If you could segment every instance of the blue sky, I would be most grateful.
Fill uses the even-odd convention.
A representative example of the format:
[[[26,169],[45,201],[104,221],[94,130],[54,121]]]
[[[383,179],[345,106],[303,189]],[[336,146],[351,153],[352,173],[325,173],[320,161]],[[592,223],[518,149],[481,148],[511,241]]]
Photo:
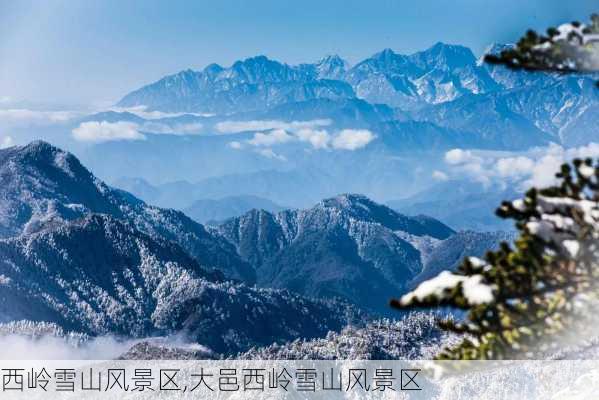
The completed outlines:
[[[58,105],[79,105],[98,106],[111,104],[127,92],[164,75],[188,68],[199,69],[213,61],[226,66],[238,59],[261,54],[290,63],[313,61],[326,54],[336,53],[353,63],[387,47],[407,53],[423,49],[438,41],[468,45],[477,55],[492,41],[505,42],[515,41],[528,27],[540,29],[575,19],[587,19],[590,14],[599,10],[596,0],[565,1],[561,0],[507,0],[405,1],[375,0],[361,1],[345,0],[259,1],[122,1],[117,0],[95,1],[21,1],[3,0],[0,4],[0,101],[6,104],[21,100]]]

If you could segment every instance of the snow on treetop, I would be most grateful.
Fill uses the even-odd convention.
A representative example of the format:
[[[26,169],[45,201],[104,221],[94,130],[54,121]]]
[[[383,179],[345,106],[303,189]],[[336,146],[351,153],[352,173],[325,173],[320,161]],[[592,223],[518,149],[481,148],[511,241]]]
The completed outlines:
[[[584,24],[579,24],[567,23],[559,26],[556,30],[557,30],[556,34],[552,36],[552,41],[570,41],[574,38],[577,38],[582,41],[582,44],[590,43],[599,40],[599,34],[591,32],[589,32],[589,26]]]
[[[494,286],[485,284],[483,276],[478,274],[470,276],[464,276],[455,274],[448,271],[443,271],[437,276],[420,284],[415,290],[401,297],[400,303],[405,306],[412,304],[415,301],[424,301],[425,298],[434,297],[440,301],[449,298],[449,295],[452,291],[460,286],[463,294],[469,304],[474,305],[489,303],[494,300]]]
[[[587,179],[592,177],[595,173],[595,169],[592,167],[585,164],[582,164],[578,169],[579,173]]]

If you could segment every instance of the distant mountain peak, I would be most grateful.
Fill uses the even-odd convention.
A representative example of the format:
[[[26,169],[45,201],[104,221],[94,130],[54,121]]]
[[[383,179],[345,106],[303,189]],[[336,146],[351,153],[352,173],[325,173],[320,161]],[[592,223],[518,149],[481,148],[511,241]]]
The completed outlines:
[[[242,258],[255,267],[258,284],[270,287],[282,287],[311,296],[340,297],[379,311],[386,312],[386,301],[380,300],[395,292],[401,292],[403,285],[421,271],[421,255],[411,242],[445,240],[456,233],[437,220],[402,215],[381,204],[377,204],[364,195],[347,193],[323,200],[310,209],[282,211],[275,215],[264,211],[253,210],[240,217],[231,219],[214,229],[233,244]],[[378,299],[367,291],[347,288],[377,287]]]
[[[58,151],[63,151],[49,143],[43,140],[35,140],[27,144],[18,147],[21,151],[26,152],[37,152]]]
[[[538,82],[544,85],[546,74],[508,74],[499,69],[483,66],[470,49],[461,45],[437,42],[425,50],[406,55],[387,48],[350,67],[345,60],[335,54],[328,55],[316,62],[291,65],[260,55],[240,60],[225,68],[215,64],[208,65],[202,72],[187,70],[164,78],[126,95],[118,104],[123,107],[145,106],[152,110],[179,112],[208,113],[222,116],[237,113],[251,112],[275,115],[278,108],[286,106],[289,110],[294,107],[298,109],[292,118],[304,117],[308,110],[302,110],[300,106],[324,100],[343,101],[351,99],[361,99],[371,104],[384,105],[406,111],[416,111],[432,105],[444,103],[448,104],[457,99],[472,94],[488,94],[515,87],[516,81],[525,85]],[[542,130],[549,130],[552,135],[559,128],[553,125],[565,126],[566,120],[555,123],[552,114],[551,121],[543,124]],[[506,46],[496,44],[491,51],[498,52]],[[564,110],[560,105],[553,114]]]
[[[42,141],[35,141],[25,146],[12,148],[0,151],[0,208],[0,239],[32,233],[42,229],[50,223],[76,220],[89,213],[107,214],[117,219],[133,223],[138,230],[153,237],[162,237],[177,243],[201,264],[231,272],[230,277],[252,279],[247,273],[248,268],[238,258],[228,244],[210,235],[201,224],[197,224],[180,212],[149,206],[129,194],[110,188],[84,167],[74,155]]]
[[[210,64],[204,68],[203,72],[207,74],[217,74],[224,70],[224,68],[218,64],[214,63],[212,63]]]
[[[470,49],[464,46],[460,45],[449,44],[441,42],[438,42],[429,48],[423,51],[415,53],[409,58],[420,67],[425,69],[436,68],[447,69],[445,68],[454,69],[474,65],[476,62],[476,58]]]
[[[439,55],[439,54],[446,53],[472,54],[472,51],[467,47],[462,45],[445,43],[445,42],[438,41],[430,47],[423,52],[428,52]]]
[[[338,55],[332,54],[324,57],[319,60],[314,66],[320,79],[331,79],[342,80],[345,74],[350,67],[348,62],[343,59]]]
[[[371,205],[376,205],[373,201],[367,197],[361,194],[345,193],[334,197],[322,200],[322,204],[327,207],[344,208],[359,207]]]
[[[258,55],[250,57],[249,57],[244,60],[246,62],[271,62],[275,60],[271,60],[268,56],[264,55]]]
[[[341,63],[346,62],[337,54],[327,54],[318,61],[319,65],[321,63]]]
[[[43,173],[47,173],[49,167],[60,169],[72,177],[74,177],[74,173],[86,171],[84,167],[79,162],[75,156],[68,152],[58,148],[42,140],[37,140],[23,146],[17,146],[0,151],[0,168],[9,160],[16,161],[23,167],[34,167],[39,171]]]
[[[431,51],[436,51],[453,50],[457,50],[468,49],[467,47],[460,45],[453,44],[447,43],[440,41],[438,41],[432,45],[428,50]]]
[[[281,65],[283,64],[275,60],[270,59],[265,55],[258,55],[256,56],[252,56],[240,61],[236,61],[233,65],[232,68],[243,66],[262,65]]]
[[[322,207],[326,209],[335,209],[346,213],[350,217],[365,221],[377,223],[390,229],[396,231],[405,231],[417,236],[424,235],[428,235],[441,239],[447,238],[455,232],[450,228],[434,218],[412,217],[401,214],[383,204],[380,204],[361,194],[346,193],[328,199],[322,200],[315,208]]]
[[[322,58],[315,64],[317,68],[321,68],[325,66],[330,67],[335,67],[339,68],[348,69],[349,67],[349,63],[338,55],[336,54],[330,54]]]
[[[386,48],[381,51],[377,53],[376,53],[371,57],[374,58],[381,59],[390,57],[398,55],[390,48]]]
[[[183,79],[183,80],[191,78],[195,78],[198,74],[199,72],[189,68],[186,69],[181,71],[171,76],[171,79]]]

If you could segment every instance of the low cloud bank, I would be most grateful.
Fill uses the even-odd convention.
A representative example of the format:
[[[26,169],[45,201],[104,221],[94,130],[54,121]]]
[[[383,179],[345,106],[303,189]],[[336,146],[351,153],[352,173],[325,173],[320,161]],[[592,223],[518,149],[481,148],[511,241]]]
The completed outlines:
[[[16,144],[11,136],[5,136],[1,138],[0,139],[0,149],[2,149],[14,146]]]
[[[523,191],[531,186],[542,187],[550,185],[556,182],[555,174],[563,163],[569,162],[575,158],[599,158],[599,144],[591,143],[585,146],[574,148],[565,148],[556,144],[552,144],[546,147],[535,148],[525,152],[515,153],[480,151],[461,149],[453,149],[445,153],[444,160],[447,167],[444,171],[433,171],[433,178],[438,180],[457,179],[469,179],[487,185],[514,185]]]
[[[21,108],[9,108],[5,109],[0,109],[0,125],[6,127],[18,127],[39,126],[43,126],[66,123],[77,117],[83,115],[79,112],[75,111],[44,111]]]
[[[238,151],[244,148],[253,148],[255,152],[269,158],[275,158],[282,161],[286,158],[277,154],[272,148],[281,145],[291,143],[307,143],[312,150],[338,150],[353,151],[363,148],[376,139],[376,135],[366,129],[346,129],[336,132],[330,132],[329,128],[324,128],[331,124],[330,120],[295,121],[289,122],[272,120],[256,121],[227,121],[216,124],[217,131],[224,134],[247,132],[254,132],[251,138],[243,141],[237,140],[229,142],[227,146]]]
[[[138,341],[132,340],[121,340],[111,336],[106,336],[94,338],[81,342],[64,337],[48,335],[37,337],[15,334],[0,336],[0,359],[9,360],[79,360],[102,359],[115,359],[132,347]]]
[[[72,131],[73,138],[78,141],[99,143],[120,140],[146,140],[146,136],[139,132],[139,125],[134,123],[121,121],[117,122],[97,121],[91,121],[82,123]]]
[[[75,140],[83,142],[99,143],[113,141],[132,141],[147,140],[146,134],[191,135],[200,133],[202,127],[201,123],[178,124],[170,125],[151,121],[141,124],[124,121],[111,122],[105,121],[91,121],[81,123],[78,127],[72,130],[72,135]]]
[[[112,107],[108,109],[108,111],[121,112],[127,112],[138,116],[144,119],[149,120],[167,118],[177,117],[185,115],[191,115],[201,117],[209,117],[214,115],[212,114],[201,113],[187,112],[168,112],[153,110],[148,110],[148,107],[144,105],[132,107]]]
[[[231,134],[245,132],[270,130],[277,129],[293,131],[328,126],[332,124],[331,119],[315,119],[317,120],[297,121],[293,121],[289,122],[276,120],[261,120],[239,121],[225,121],[217,123],[215,127],[218,132],[224,134]]]

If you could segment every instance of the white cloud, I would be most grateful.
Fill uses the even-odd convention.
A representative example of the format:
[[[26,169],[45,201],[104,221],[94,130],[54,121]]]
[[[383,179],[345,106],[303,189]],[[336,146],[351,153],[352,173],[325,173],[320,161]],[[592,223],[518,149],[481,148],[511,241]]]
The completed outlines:
[[[78,141],[85,142],[101,143],[102,142],[124,140],[145,140],[146,138],[143,134],[139,132],[139,126],[134,123],[121,121],[112,123],[113,122],[102,121],[100,122],[94,121],[82,123],[72,131],[73,138]]]
[[[279,144],[287,143],[291,141],[295,138],[288,134],[285,130],[281,129],[276,129],[268,133],[263,133],[259,132],[254,134],[253,138],[247,141],[250,145],[254,146],[269,147]]]
[[[434,172],[433,170],[432,177],[433,179],[439,181],[447,181],[449,178],[449,176],[445,173],[441,171],[437,170],[435,170]]]
[[[471,162],[481,162],[480,158],[473,155],[473,153],[469,150],[453,149],[445,153],[445,160],[448,164],[452,165],[456,165]]]
[[[71,111],[42,111],[19,108],[21,109],[0,109],[0,122],[4,124],[13,126],[18,125],[22,125],[26,126],[33,125],[44,125],[67,122],[81,115],[79,112]]]
[[[240,121],[225,121],[217,123],[215,127],[218,132],[225,134],[231,134],[252,131],[265,131],[275,129],[280,129],[294,132],[303,129],[316,128],[330,125],[332,121],[328,119],[316,119],[318,120],[296,121],[289,122],[276,120],[262,120]]]
[[[150,121],[143,124],[139,129],[144,132],[160,134],[183,135],[199,134],[203,127],[202,123],[194,123],[180,124],[168,125],[164,123]]]
[[[501,158],[497,160],[495,167],[499,176],[506,177],[520,176],[528,173],[533,169],[534,165],[534,161],[527,157],[522,156],[513,157]]]
[[[576,158],[599,157],[599,144],[591,143],[585,146],[576,148],[567,148],[554,144],[540,148],[535,148],[523,153],[498,153],[457,149],[450,150],[445,155],[445,161],[450,167],[449,172],[452,176],[471,179],[486,184],[496,184],[505,186],[509,184],[521,190],[534,186],[539,187],[544,187],[554,184],[556,180],[555,175],[563,163],[569,162]]]
[[[275,153],[272,149],[268,148],[258,150],[258,154],[259,154],[267,158],[274,159],[281,161],[287,161],[286,157],[282,155]]]
[[[358,149],[363,148],[376,138],[376,137],[371,131],[362,129],[358,130],[352,129],[344,129],[334,138],[332,144],[334,149],[350,150],[352,151]]]
[[[180,124],[169,125],[157,122],[147,122],[140,125],[134,122],[122,121],[113,122],[103,121],[88,121],[81,124],[71,132],[76,140],[84,142],[100,142],[126,140],[146,140],[144,133],[153,134],[186,135],[192,135],[199,134],[202,128],[202,124],[198,123]]]
[[[13,138],[10,136],[4,136],[0,141],[0,149],[2,149],[14,146],[15,144]]]
[[[231,141],[233,142],[229,142],[228,145],[230,148],[238,150],[242,148],[242,144],[238,141]]]
[[[165,118],[182,116],[183,115],[191,115],[203,117],[208,117],[214,114],[199,113],[187,112],[178,112],[174,113],[158,111],[149,111],[147,106],[143,105],[132,107],[113,107],[108,109],[108,111],[121,112],[127,112],[148,120]]]
[[[296,132],[296,135],[300,141],[307,142],[311,144],[314,149],[326,149],[329,147],[330,137],[329,133],[325,130],[317,130],[309,128],[304,128],[306,129],[301,129]]]
[[[251,139],[245,141],[248,145],[259,147],[270,147],[295,141],[307,143],[314,149],[319,150],[327,149],[354,150],[364,147],[377,137],[371,131],[363,129],[344,129],[335,135],[331,134],[328,129],[321,129],[333,123],[329,118],[303,121],[294,121],[290,122],[275,120],[229,121],[221,122],[215,125],[217,131],[224,134],[228,134],[257,131]],[[231,142],[228,146],[238,149],[242,148],[242,142]]]
[[[140,340],[122,340],[109,336],[96,337],[82,343],[74,343],[65,338],[49,335],[42,336],[33,338],[29,336],[15,334],[13,335],[3,335],[0,339],[0,360],[28,359],[61,360],[96,360],[100,358],[107,359],[113,359],[121,355]]]

